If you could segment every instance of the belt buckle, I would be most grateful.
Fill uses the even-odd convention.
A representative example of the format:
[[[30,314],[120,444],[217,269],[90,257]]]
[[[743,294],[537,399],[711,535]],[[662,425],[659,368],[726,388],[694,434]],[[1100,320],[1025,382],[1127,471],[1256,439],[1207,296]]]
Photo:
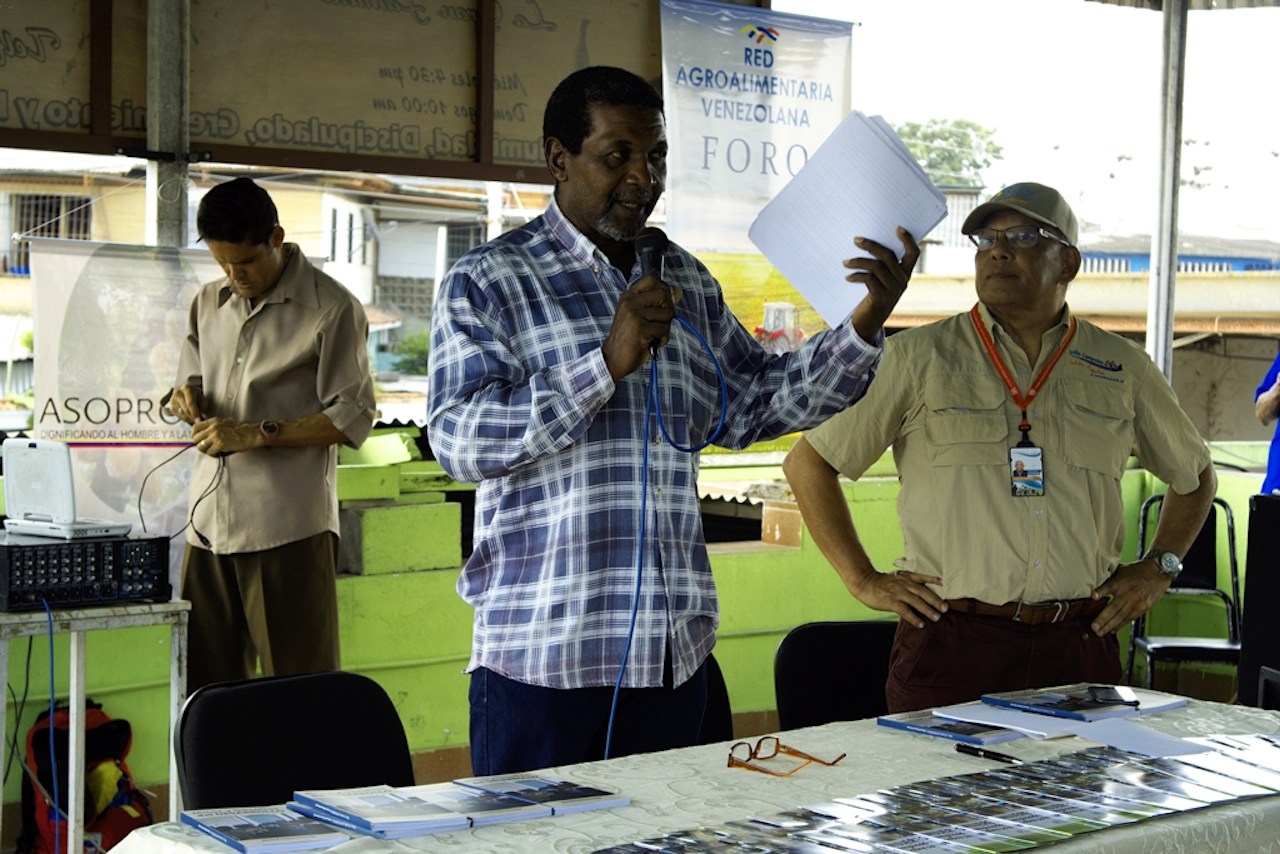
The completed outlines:
[[[1013,615],[1012,614],[1011,620],[1015,622],[1022,622],[1021,615],[1020,617],[1022,607],[1024,603],[1021,599],[1017,602],[1017,606]]]
[[[1055,624],[1066,618],[1070,610],[1070,603],[1060,600],[1058,600],[1052,603],[1056,609],[1054,617],[1050,622]]]

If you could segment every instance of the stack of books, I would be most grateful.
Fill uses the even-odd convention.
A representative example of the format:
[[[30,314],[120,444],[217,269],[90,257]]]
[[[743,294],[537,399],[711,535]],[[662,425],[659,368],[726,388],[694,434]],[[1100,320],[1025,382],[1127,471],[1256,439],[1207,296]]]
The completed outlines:
[[[379,785],[347,789],[297,791],[287,807],[310,817],[344,829],[382,839],[396,839],[470,827],[469,817],[447,805],[417,797],[404,788]]]
[[[240,809],[183,811],[181,821],[247,854],[268,854],[324,848],[347,841],[357,835],[392,840],[530,818],[627,805],[629,798],[617,792],[532,773],[467,778],[448,783],[396,787],[381,785],[342,789],[296,791],[287,805]]]

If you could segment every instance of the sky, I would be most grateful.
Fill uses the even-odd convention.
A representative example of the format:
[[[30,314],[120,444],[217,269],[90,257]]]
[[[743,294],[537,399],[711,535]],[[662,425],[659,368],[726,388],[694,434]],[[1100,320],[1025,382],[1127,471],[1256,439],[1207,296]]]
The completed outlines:
[[[1070,201],[1079,218],[1113,236],[1152,233],[1158,213],[1163,21],[1161,13],[1081,0],[772,0],[773,10],[856,22],[852,38],[852,107],[869,115],[881,114],[893,125],[937,119],[966,119],[991,129],[1005,156],[983,174],[989,190],[1024,179],[1053,185]],[[1280,112],[1273,89],[1280,67],[1274,58],[1280,39],[1280,7],[1257,9],[1225,9],[1189,12],[1183,118],[1182,176],[1203,185],[1180,190],[1179,227],[1183,233],[1280,242]]]

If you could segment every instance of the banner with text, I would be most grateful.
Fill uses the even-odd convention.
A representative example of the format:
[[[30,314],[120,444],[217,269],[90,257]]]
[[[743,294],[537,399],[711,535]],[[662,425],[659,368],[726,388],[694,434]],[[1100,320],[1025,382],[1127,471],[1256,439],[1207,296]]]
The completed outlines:
[[[663,90],[670,148],[668,158],[667,227],[673,240],[695,252],[756,253],[746,233],[758,212],[801,168],[850,110],[852,23],[783,14],[760,8],[692,0],[662,0]]]
[[[135,534],[174,535],[185,525],[190,463],[183,457],[166,462],[190,443],[190,427],[161,410],[160,401],[173,384],[189,306],[200,284],[222,275],[208,252],[70,240],[31,240],[35,367],[33,435],[71,444],[78,517],[132,522]],[[180,547],[170,556],[181,560]]]

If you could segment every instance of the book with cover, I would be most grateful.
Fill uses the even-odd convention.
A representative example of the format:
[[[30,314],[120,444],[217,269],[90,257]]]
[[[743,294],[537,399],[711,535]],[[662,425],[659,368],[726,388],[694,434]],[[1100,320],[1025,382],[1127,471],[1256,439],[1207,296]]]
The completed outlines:
[[[1137,706],[1107,703],[1095,700],[1090,696],[1088,683],[1079,683],[1058,687],[988,694],[981,695],[982,703],[1034,713],[1083,721],[1090,721],[1150,714],[1187,705],[1187,698],[1157,692],[1134,690],[1139,702]]]
[[[465,778],[454,780],[457,785],[478,791],[508,795],[525,801],[550,807],[553,814],[564,814],[581,811],[625,806],[630,803],[630,798],[617,792],[561,779],[557,779],[530,773],[513,773],[513,774]]]
[[[508,821],[544,817],[552,814],[552,807],[500,793],[479,791],[450,783],[432,784],[398,788],[398,792],[467,816],[474,827]]]
[[[878,725],[976,745],[987,745],[1024,737],[1021,732],[992,725],[945,718],[935,715],[929,710],[882,715],[876,719]]]
[[[289,809],[316,820],[352,833],[382,840],[395,840],[426,835],[447,830],[469,828],[469,822],[458,826],[441,827],[407,823],[381,829],[373,829],[363,822],[357,822],[347,815],[315,806],[291,800],[286,805]]]
[[[407,788],[379,785],[349,789],[298,791],[294,793],[294,803],[308,815],[324,820],[334,819],[333,824],[383,838],[397,838],[468,827],[470,823],[466,815],[439,803],[414,797]]]
[[[249,854],[271,854],[275,852],[309,851],[331,847],[350,840],[349,836],[331,826],[280,806],[191,810],[181,812],[179,821],[237,850]]]

